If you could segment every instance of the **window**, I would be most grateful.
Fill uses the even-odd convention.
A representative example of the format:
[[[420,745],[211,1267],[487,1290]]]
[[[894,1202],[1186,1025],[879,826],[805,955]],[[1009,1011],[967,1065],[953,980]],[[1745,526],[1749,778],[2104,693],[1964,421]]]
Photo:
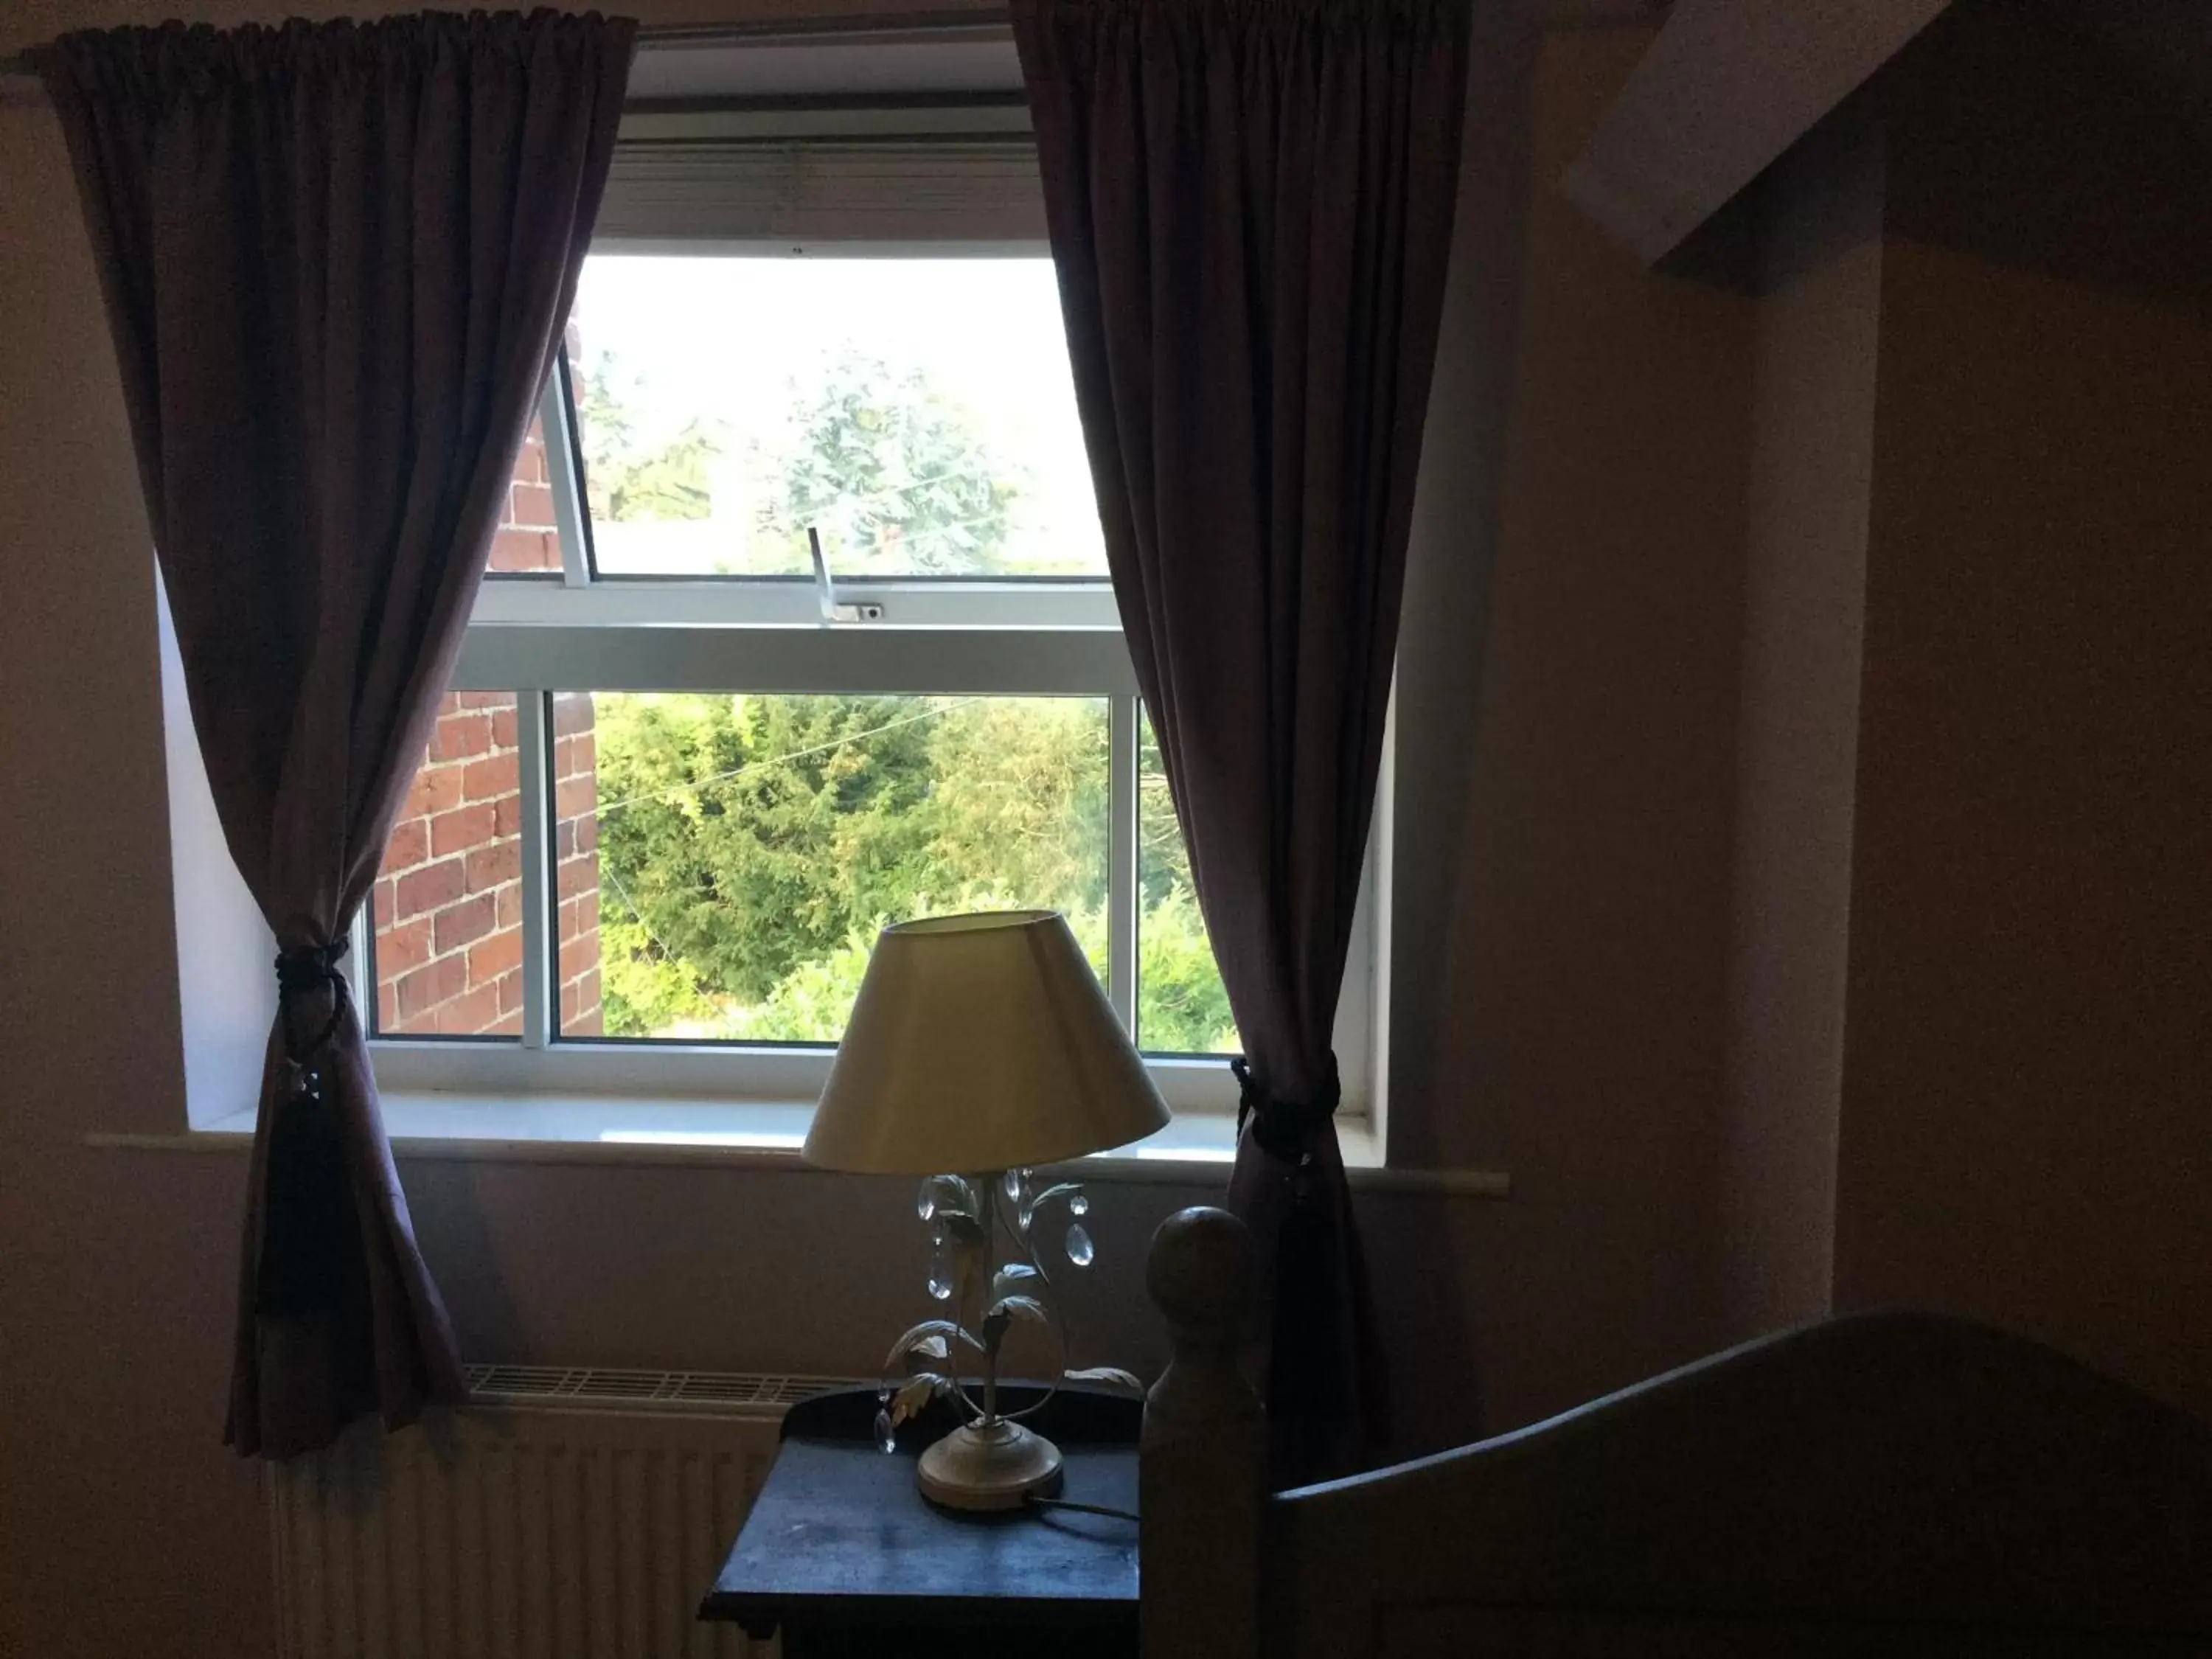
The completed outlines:
[[[1109,705],[1105,697],[599,693],[579,698],[596,726],[597,773],[556,784],[556,848],[597,846],[597,939],[564,921],[560,977],[571,983],[597,968],[600,1000],[561,1009],[557,1033],[653,1040],[833,1043],[840,1038],[878,930],[885,921],[971,908],[1042,908],[1066,913],[1103,982],[1109,979]],[[564,910],[594,899],[581,890],[560,899]]]
[[[360,942],[374,975],[375,1064],[386,1086],[806,1099],[817,1091],[878,928],[890,921],[963,908],[1039,906],[1063,910],[1178,1110],[1232,1109],[1236,1036],[1113,606],[1025,134],[992,131],[908,135],[879,107],[849,117],[872,130],[763,141],[753,116],[627,119],[598,243],[586,265],[561,368],[521,457],[451,693],[387,853]],[[1362,934],[1340,1025],[1349,1097],[1364,1073],[1370,952]]]
[[[1064,350],[1054,276],[1043,258],[794,258],[596,256],[586,262],[569,356],[590,523],[589,559],[595,576],[811,578],[810,530],[839,579],[1104,579],[1105,560]]]

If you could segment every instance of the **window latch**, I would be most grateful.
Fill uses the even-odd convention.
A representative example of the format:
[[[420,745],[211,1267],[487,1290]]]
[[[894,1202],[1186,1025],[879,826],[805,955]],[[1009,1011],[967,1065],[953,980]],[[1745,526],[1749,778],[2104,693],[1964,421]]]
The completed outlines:
[[[826,627],[843,623],[882,621],[884,608],[879,602],[839,603],[835,581],[828,565],[817,529],[810,525],[807,532],[821,623]]]

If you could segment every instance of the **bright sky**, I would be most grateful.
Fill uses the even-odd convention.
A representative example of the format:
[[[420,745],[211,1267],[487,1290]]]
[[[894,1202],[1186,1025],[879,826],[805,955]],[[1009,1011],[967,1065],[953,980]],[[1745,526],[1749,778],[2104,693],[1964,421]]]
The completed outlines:
[[[1080,434],[1053,269],[1048,258],[890,259],[592,254],[586,261],[574,313],[585,358],[611,352],[624,374],[641,377],[641,441],[670,436],[693,418],[708,416],[727,423],[740,453],[756,438],[774,442],[823,363],[851,349],[925,375],[939,392],[968,407],[994,448],[1022,465],[1030,495],[1018,514],[1018,541],[1036,541],[1104,574],[1094,501]]]

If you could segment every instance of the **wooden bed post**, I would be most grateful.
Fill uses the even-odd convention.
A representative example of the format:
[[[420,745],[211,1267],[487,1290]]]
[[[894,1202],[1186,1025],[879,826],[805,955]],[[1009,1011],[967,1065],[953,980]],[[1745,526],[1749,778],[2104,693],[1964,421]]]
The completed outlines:
[[[1170,1364],[1148,1394],[1140,1441],[1140,1622],[1145,1659],[1256,1659],[1262,1516],[1267,1483],[1267,1437],[1263,1409],[1237,1365],[1252,1304],[1255,1250],[1243,1223],[1221,1209],[1195,1206],[1166,1218],[1154,1235],[1147,1267],[1147,1289],[1168,1322],[1173,1347]]]

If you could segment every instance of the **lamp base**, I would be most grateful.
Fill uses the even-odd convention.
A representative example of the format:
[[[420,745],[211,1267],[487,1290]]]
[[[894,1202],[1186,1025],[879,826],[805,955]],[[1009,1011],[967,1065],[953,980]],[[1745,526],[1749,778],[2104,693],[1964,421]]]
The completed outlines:
[[[947,1508],[975,1512],[1020,1509],[1030,1496],[1056,1492],[1061,1479],[1061,1455],[1052,1442],[1019,1425],[1000,1419],[988,1424],[964,1425],[928,1447],[919,1459],[918,1482],[923,1495],[933,1502]]]

